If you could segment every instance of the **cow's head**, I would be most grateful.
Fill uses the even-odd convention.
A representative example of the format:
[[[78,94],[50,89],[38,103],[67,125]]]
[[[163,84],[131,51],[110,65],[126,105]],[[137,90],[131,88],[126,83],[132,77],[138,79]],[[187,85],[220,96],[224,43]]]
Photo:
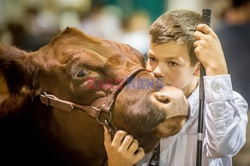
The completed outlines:
[[[0,45],[0,71],[4,77],[11,95],[9,99],[18,96],[30,96],[33,98],[43,92],[50,93],[61,99],[83,105],[89,105],[99,98],[107,96],[112,91],[110,85],[114,86],[118,85],[120,79],[124,79],[129,73],[138,68],[145,67],[142,55],[136,50],[128,45],[91,37],[75,29],[68,28],[56,37],[46,46],[35,52],[28,53],[12,47]],[[181,91],[172,87],[167,87],[159,88],[162,84],[161,80],[156,80],[152,74],[146,71],[142,71],[137,74],[130,87],[123,88],[117,97],[111,110],[113,115],[111,123],[116,130],[121,129],[126,130],[139,140],[140,145],[144,147],[146,152],[152,149],[160,138],[173,135],[180,131],[185,121],[188,109],[187,102]],[[60,126],[60,130],[64,128],[68,131],[59,136],[68,135],[67,140],[74,138],[76,143],[74,144],[80,146],[80,142],[86,140],[94,140],[103,139],[102,127],[91,117],[84,112],[77,110],[67,114],[60,110],[55,109],[51,120],[55,120],[54,124]],[[57,127],[50,126],[51,130],[55,131]],[[96,79],[96,85],[93,84],[93,78]],[[87,121],[92,121],[90,127]],[[183,102],[176,103],[177,99]],[[19,105],[23,104],[21,99]],[[5,109],[5,114],[9,111]],[[5,104],[5,108],[9,106]]]

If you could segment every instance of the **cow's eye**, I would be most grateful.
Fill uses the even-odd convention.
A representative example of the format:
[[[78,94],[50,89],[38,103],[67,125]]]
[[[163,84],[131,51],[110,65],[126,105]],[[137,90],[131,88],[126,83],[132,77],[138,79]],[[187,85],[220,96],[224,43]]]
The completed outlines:
[[[83,77],[89,73],[87,71],[83,69],[79,69],[76,73],[75,76],[79,78]]]

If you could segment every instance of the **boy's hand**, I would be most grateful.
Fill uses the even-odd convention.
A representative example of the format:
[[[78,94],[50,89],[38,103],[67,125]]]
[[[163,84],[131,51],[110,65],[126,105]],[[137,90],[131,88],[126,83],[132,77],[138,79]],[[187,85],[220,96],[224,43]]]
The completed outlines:
[[[205,69],[206,73],[206,75],[211,76],[217,75],[228,74],[227,66],[226,63],[223,51],[221,45],[220,41],[215,33],[208,25],[204,24],[199,24],[196,29],[198,30],[194,33],[194,37],[196,41],[194,43],[194,47],[195,47],[194,51],[197,57],[203,65]]]
[[[127,135],[127,132],[121,130],[117,131],[112,142],[111,137],[106,127],[104,127],[104,143],[106,150],[108,158],[108,166],[131,166],[135,164],[144,157],[145,154],[143,148],[137,146],[139,145],[137,140],[132,137],[131,135]]]

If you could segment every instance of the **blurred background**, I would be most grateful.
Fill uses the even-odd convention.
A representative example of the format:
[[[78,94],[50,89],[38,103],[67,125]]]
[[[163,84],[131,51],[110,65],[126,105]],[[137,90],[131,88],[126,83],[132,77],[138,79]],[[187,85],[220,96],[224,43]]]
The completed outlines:
[[[151,23],[159,16],[167,11],[177,9],[190,9],[201,13],[203,8],[212,8],[212,20],[211,25],[218,35],[221,41],[224,51],[233,83],[233,88],[242,94],[249,104],[250,98],[250,77],[249,75],[250,69],[250,0],[0,0],[0,43],[14,46],[27,51],[34,51],[47,44],[51,38],[68,26],[77,28],[90,35],[129,44],[144,54],[146,59],[147,51],[149,47],[149,39],[148,30]],[[250,166],[250,129],[248,124],[247,135],[247,143],[239,153],[233,159],[234,166]],[[7,89],[2,78],[0,76],[0,102],[8,96]]]

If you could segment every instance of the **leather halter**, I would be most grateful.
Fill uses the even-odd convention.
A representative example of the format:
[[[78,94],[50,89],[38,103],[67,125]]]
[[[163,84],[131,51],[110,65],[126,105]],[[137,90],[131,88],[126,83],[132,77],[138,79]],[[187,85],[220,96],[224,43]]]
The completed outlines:
[[[93,117],[97,119],[98,123],[99,123],[108,127],[108,129],[111,133],[113,136],[114,132],[112,127],[110,124],[112,117],[111,107],[112,107],[116,98],[116,97],[121,91],[132,79],[125,79],[128,78],[135,77],[140,71],[144,71],[146,69],[142,68],[138,68],[131,72],[118,86],[114,86],[114,87],[111,93],[105,97],[101,98],[100,98],[95,101],[90,105],[80,105],[69,101],[63,100],[60,99],[53,95],[44,92],[40,94],[40,99],[43,104],[62,110],[69,112],[73,111],[75,109],[79,109],[84,111]],[[102,121],[100,119],[100,114],[103,112],[109,114],[109,118]]]

